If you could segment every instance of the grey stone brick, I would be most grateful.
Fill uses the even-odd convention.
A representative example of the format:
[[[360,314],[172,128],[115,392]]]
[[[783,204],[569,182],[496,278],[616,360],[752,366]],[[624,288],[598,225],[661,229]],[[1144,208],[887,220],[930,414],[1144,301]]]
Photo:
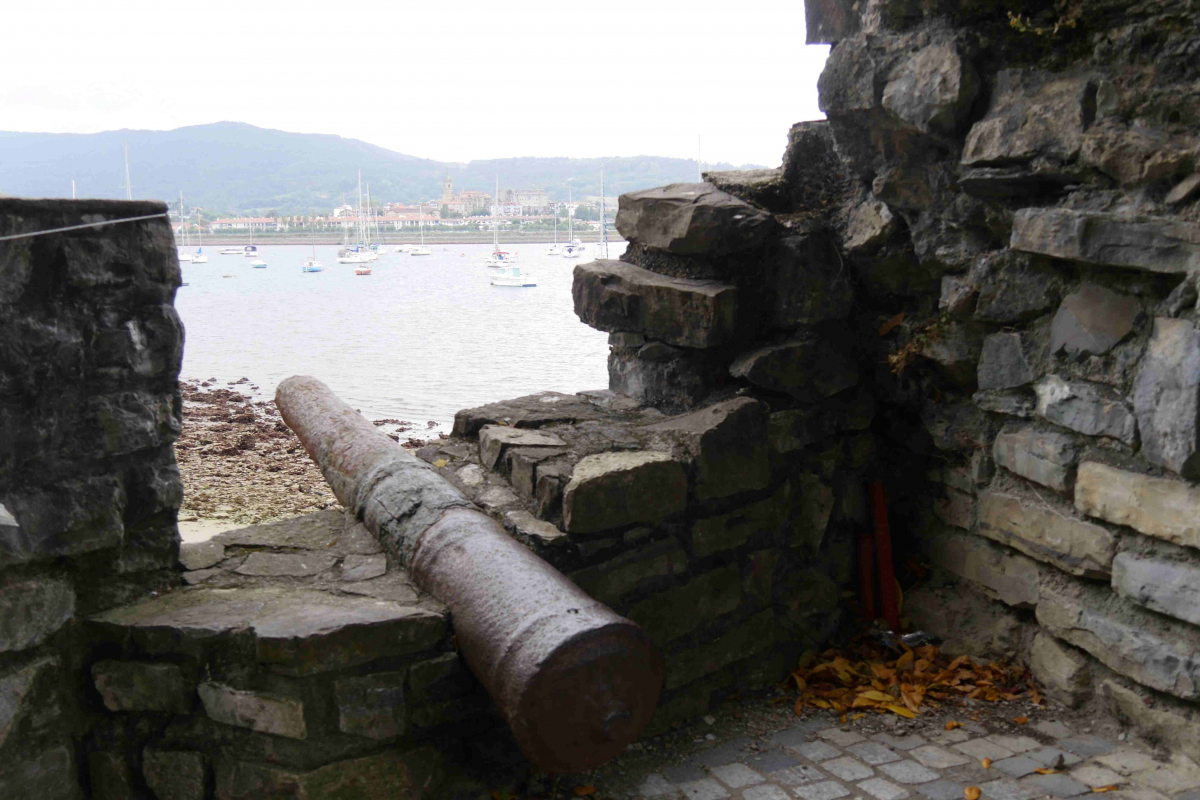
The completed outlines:
[[[835,800],[847,796],[852,792],[839,783],[831,781],[821,783],[797,787],[792,791],[803,800]]]
[[[870,777],[873,773],[872,769],[858,760],[847,756],[841,758],[823,762],[822,767],[836,777],[846,781],[855,781]]]
[[[730,788],[737,789],[764,782],[763,776],[745,765],[740,763],[734,763],[712,768],[711,773]]]
[[[939,780],[918,785],[916,791],[931,800],[961,800],[964,796],[964,788],[961,784],[947,780]]]
[[[891,782],[881,778],[874,778],[860,782],[857,787],[879,800],[901,800],[909,796],[909,791]]]
[[[898,782],[909,785],[924,783],[936,780],[940,777],[937,773],[930,770],[914,761],[903,761],[880,765],[879,769]]]
[[[864,742],[848,747],[847,751],[868,764],[875,765],[900,760],[901,756],[882,744],[875,742]]]
[[[1064,774],[1051,774],[1049,775],[1035,775],[1022,779],[1025,784],[1036,789],[1042,794],[1062,798],[1068,798],[1091,792],[1091,788]]]

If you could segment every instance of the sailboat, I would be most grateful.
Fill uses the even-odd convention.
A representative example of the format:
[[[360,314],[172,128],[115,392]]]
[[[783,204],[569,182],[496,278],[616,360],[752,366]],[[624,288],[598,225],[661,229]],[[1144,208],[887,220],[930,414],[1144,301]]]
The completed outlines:
[[[187,234],[186,223],[184,217],[184,208],[182,191],[180,193],[180,208],[179,212],[180,220],[180,232],[183,239],[183,244],[177,246],[177,252],[179,262],[189,262],[193,261],[192,254],[186,251],[184,248],[190,244],[187,240]]]
[[[250,235],[251,243],[244,248],[244,256],[253,259],[250,263],[253,268],[264,268],[267,266],[266,262],[260,259],[258,249],[253,243],[253,223],[251,220],[250,227]]]
[[[376,259],[376,255],[368,250],[367,241],[368,235],[364,227],[367,223],[363,205],[361,169],[358,174],[358,201],[355,215],[356,231],[356,243],[352,246],[348,245],[344,237],[344,247],[337,252],[337,260],[339,264],[365,264]]]
[[[423,210],[423,202],[419,206],[420,245],[410,250],[409,254],[413,256],[426,256],[431,255],[431,251],[425,246],[424,239],[423,219],[424,215]]]
[[[561,246],[558,242],[557,237],[557,211],[558,205],[557,203],[553,205],[554,217],[554,243],[548,248],[547,253],[550,255],[561,255]]]
[[[320,261],[318,261],[315,255],[315,241],[312,246],[312,253],[310,257],[305,260],[302,266],[302,273],[313,273],[323,271],[323,266]]]
[[[208,263],[208,257],[202,253],[202,229],[198,233],[199,240],[197,252],[192,255],[191,261],[195,264],[200,263]]]
[[[579,258],[583,253],[585,248],[580,239],[573,237],[573,219],[574,211],[572,194],[569,191],[568,216],[569,225],[568,242],[563,248],[562,256],[566,258]]]
[[[493,250],[491,254],[485,261],[485,265],[490,268],[506,268],[513,264],[517,261],[517,254],[501,250],[498,239],[498,230],[500,207],[498,196],[498,175],[496,178],[495,205],[493,209]]]
[[[595,256],[597,260],[605,259],[609,258],[606,209],[604,193],[604,175],[602,166],[601,172],[600,185],[600,210],[601,232],[600,238],[597,244]]]

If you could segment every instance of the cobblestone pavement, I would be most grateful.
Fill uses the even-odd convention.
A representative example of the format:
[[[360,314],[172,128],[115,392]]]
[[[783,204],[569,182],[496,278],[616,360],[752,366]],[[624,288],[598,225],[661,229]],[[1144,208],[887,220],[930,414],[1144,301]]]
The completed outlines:
[[[642,781],[636,797],[658,800],[894,800],[963,800],[967,787],[979,787],[983,800],[1031,800],[1044,797],[1071,798],[1093,793],[1096,788],[1117,786],[1105,794],[1106,800],[1200,800],[1200,767],[1184,757],[1162,762],[1132,744],[1072,730],[1059,721],[1032,722],[1023,735],[999,734],[974,721],[949,731],[935,727],[901,736],[890,733],[863,734],[849,727],[830,727],[827,719],[802,721],[770,738],[770,747],[755,749],[748,738],[736,739],[693,756],[690,761],[649,774]],[[982,766],[983,759],[992,759],[988,769]],[[1043,775],[1036,770],[1054,770]]]

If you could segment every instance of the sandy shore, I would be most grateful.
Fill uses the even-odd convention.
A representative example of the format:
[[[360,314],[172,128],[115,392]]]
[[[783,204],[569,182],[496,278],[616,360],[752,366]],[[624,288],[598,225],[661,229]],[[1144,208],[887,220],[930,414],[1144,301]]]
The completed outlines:
[[[238,386],[253,392],[258,388],[245,378],[220,386],[211,381],[179,383],[184,401],[182,434],[174,446],[184,486],[184,499],[179,515],[181,534],[186,542],[204,540],[225,530],[340,507],[314,462],[309,457],[298,439],[282,421],[273,401],[257,400],[238,391]],[[426,441],[409,435],[416,425],[399,420],[378,420],[373,422],[405,447],[421,447]]]

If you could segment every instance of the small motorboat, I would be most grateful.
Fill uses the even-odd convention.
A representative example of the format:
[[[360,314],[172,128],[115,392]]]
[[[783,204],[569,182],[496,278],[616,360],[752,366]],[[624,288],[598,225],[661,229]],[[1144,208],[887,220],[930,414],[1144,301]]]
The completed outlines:
[[[423,246],[419,246],[410,250],[409,255],[414,256],[427,256],[432,254],[429,248]]]
[[[563,246],[561,255],[565,258],[577,258],[584,254],[586,247],[580,240],[576,238],[569,243]]]
[[[493,286],[510,287],[536,287],[537,283],[533,276],[522,272],[519,267],[513,266],[504,268],[504,269],[490,278],[490,284]]]
[[[257,259],[259,255],[258,248],[254,245],[248,245],[243,248],[243,253],[244,257],[253,258]]]
[[[221,255],[242,255],[244,251],[242,247],[226,247],[218,249],[218,253]]]
[[[354,269],[355,275],[364,276],[369,276],[372,272],[372,268],[368,266],[361,266]]]
[[[253,268],[258,269],[262,269],[267,267],[267,262],[257,258],[249,263]]]

